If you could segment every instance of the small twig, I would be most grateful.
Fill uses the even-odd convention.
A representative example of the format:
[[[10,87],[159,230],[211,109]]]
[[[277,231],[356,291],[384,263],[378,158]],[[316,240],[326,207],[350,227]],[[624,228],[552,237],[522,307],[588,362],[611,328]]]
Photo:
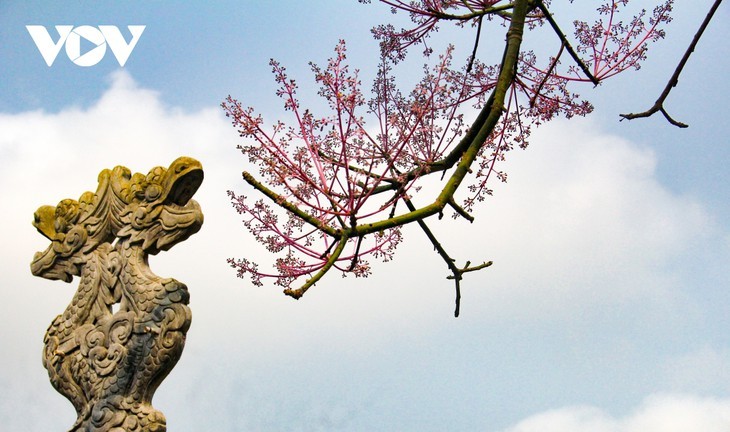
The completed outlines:
[[[456,203],[453,197],[451,197],[448,201],[448,203],[456,213],[468,220],[470,223],[474,223],[475,218],[471,215],[464,209]]]
[[[470,74],[475,60],[481,32],[482,26],[482,22],[483,16],[478,17],[478,25],[472,53],[468,65],[466,69],[466,74]]]
[[[667,83],[664,89],[652,107],[645,111],[638,113],[620,114],[620,118],[629,120],[648,117],[657,112],[661,112],[668,121],[671,124],[681,128],[688,128],[687,124],[675,120],[669,116],[663,105],[669,94],[672,88],[677,86],[679,77],[690,56],[694,51],[703,33],[709,24],[714,14],[723,0],[716,0],[709,11],[677,66],[673,74]]]
[[[467,261],[464,268],[460,269],[458,269],[459,273],[462,274],[470,272],[477,271],[487,267],[489,267],[494,264],[493,263],[492,261],[488,261],[476,266],[470,267],[471,262]],[[455,276],[451,275],[452,276],[447,276],[447,279],[452,280],[450,279],[455,279]]]
[[[462,275],[465,273],[482,269],[488,267],[492,265],[492,261],[485,262],[480,265],[473,267],[469,267],[470,263],[468,260],[463,269],[457,269],[457,274],[452,275],[447,277],[447,279],[454,280],[456,289],[456,298],[455,317],[458,317],[460,312],[460,302],[461,298],[460,289],[460,280],[462,279]]]
[[[460,313],[460,305],[461,295],[460,282],[461,278],[456,278],[455,281],[455,305],[454,316],[458,318]]]
[[[395,215],[398,201],[397,200],[392,203],[391,213],[390,211],[389,218],[391,219],[396,216]]]
[[[601,84],[600,82],[590,71],[585,63],[580,58],[568,40],[566,36],[553,18],[546,6],[544,4],[542,0],[536,0],[536,4],[556,34],[557,34],[565,48],[589,80],[595,85]]]
[[[454,316],[458,318],[460,311],[460,305],[461,295],[460,282],[464,273],[478,270],[492,265],[491,261],[486,262],[478,266],[473,267],[469,267],[470,263],[468,260],[464,269],[459,269],[455,264],[455,260],[451,258],[430,229],[423,220],[419,219],[417,222],[419,226],[424,232],[434,247],[437,252],[443,259],[452,273],[447,279],[455,281],[455,307]],[[404,196],[403,200],[410,211],[415,211],[416,209],[412,202]]]
[[[362,242],[363,238],[363,236],[362,236],[358,238],[358,240],[355,252],[353,255],[350,266],[348,270],[350,272],[354,270],[356,266],[359,259],[359,255]]]
[[[559,59],[565,47],[565,43],[563,42],[560,47],[559,51],[552,61],[550,66],[540,83],[530,101],[530,107],[533,108],[538,97],[548,79],[559,61]]]
[[[443,259],[454,275],[455,279],[455,310],[454,314],[456,318],[459,316],[461,294],[460,293],[460,279],[459,270],[454,263],[454,260],[449,255],[423,220],[419,219],[417,221],[419,226],[424,232],[434,247],[437,252]],[[410,211],[415,211],[416,209],[412,202],[403,196],[403,200]]]
[[[334,242],[331,242],[324,252],[318,257],[321,259],[323,259],[329,255],[333,248],[337,243],[337,241],[332,241]]]

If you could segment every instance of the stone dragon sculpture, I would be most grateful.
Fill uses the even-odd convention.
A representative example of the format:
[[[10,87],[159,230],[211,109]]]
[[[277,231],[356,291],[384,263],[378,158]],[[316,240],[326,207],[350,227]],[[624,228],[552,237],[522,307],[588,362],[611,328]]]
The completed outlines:
[[[175,279],[158,277],[149,269],[148,256],[170,248],[198,231],[203,224],[203,215],[197,202],[191,199],[203,180],[202,166],[197,160],[181,156],[167,168],[155,167],[146,176],[121,166],[99,173],[97,193],[85,192],[78,200],[64,199],[56,206],[42,206],[35,212],[33,226],[52,242],[45,251],[36,253],[30,269],[35,276],[71,282],[74,276],[79,277],[79,286],[66,310],[52,321],[44,338],[43,364],[55,389],[73,403],[78,418],[69,432],[166,432],[166,417],[150,404],[155,391],[180,358],[191,319],[187,286]]]

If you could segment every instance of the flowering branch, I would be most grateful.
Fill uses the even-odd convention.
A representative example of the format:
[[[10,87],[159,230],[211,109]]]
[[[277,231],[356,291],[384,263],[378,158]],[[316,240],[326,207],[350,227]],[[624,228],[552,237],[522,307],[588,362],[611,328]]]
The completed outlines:
[[[260,172],[243,172],[244,181],[267,199],[254,201],[229,191],[233,207],[244,216],[243,224],[266,249],[277,256],[272,273],[260,270],[258,264],[244,258],[227,260],[240,277],[248,276],[256,286],[271,278],[290,296],[298,299],[330,271],[363,278],[370,274],[370,257],[389,262],[402,239],[399,227],[416,222],[447,265],[456,290],[455,315],[459,316],[462,275],[491,266],[491,261],[459,268],[425,221],[436,214],[441,219],[446,207],[473,223],[472,207],[491,193],[488,182],[495,177],[504,182],[507,177],[497,166],[514,146],[527,147],[531,127],[561,116],[587,115],[593,107],[568,87],[580,83],[597,83],[626,69],[637,68],[644,59],[647,43],[664,37],[659,25],[668,22],[672,0],[656,8],[646,26],[643,10],[627,25],[616,19],[616,14],[629,0],[607,0],[598,7],[599,15],[607,17],[608,23],[575,21],[575,40],[571,42],[550,14],[547,0],[380,0],[396,11],[407,12],[415,26],[397,31],[390,25],[378,26],[372,31],[381,44],[381,60],[374,80],[372,98],[367,101],[362,92],[358,71],[349,71],[344,40],[335,47],[335,54],[324,67],[310,64],[322,98],[327,102],[328,114],[322,116],[302,106],[297,95],[298,85],[276,60],[270,63],[286,113],[293,121],[290,127],[283,120],[266,127],[262,117],[229,96],[222,106],[245,142],[237,147]],[[435,60],[426,42],[443,21],[476,29],[472,50],[461,68],[452,67],[455,48],[451,45]],[[424,77],[407,93],[399,91],[393,71],[410,46],[425,45],[424,55],[432,65],[424,67]],[[500,59],[494,64],[483,63],[476,55],[482,28],[496,16],[508,24]],[[556,55],[545,59],[521,47],[526,30],[535,31],[545,20],[561,42]],[[423,178],[434,175],[442,177],[439,190],[423,189]],[[470,124],[463,119],[466,106],[478,108],[478,114]],[[414,206],[412,196],[433,193],[422,207]],[[573,65],[565,68],[560,63],[562,53],[569,52]],[[457,192],[466,187],[470,195],[457,204]]]

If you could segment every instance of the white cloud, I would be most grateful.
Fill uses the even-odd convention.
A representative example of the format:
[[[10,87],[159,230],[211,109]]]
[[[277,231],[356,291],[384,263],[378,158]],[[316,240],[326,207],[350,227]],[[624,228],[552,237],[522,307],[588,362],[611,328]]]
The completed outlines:
[[[703,398],[690,395],[652,395],[644,400],[642,404],[633,412],[623,417],[615,417],[598,408],[586,406],[568,407],[549,411],[532,416],[507,429],[505,432],[698,432],[730,432],[730,399]]]
[[[673,391],[714,392],[726,393],[730,392],[730,349],[715,349],[708,344],[693,351],[667,359],[663,367],[666,383]]]

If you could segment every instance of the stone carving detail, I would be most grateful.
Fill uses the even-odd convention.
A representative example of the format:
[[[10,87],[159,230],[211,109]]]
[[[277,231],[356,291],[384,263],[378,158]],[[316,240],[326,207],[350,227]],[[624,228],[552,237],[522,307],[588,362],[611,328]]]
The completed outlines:
[[[170,248],[198,231],[203,223],[203,215],[197,202],[191,199],[204,178],[201,164],[192,158],[180,157],[169,168],[155,167],[146,176],[121,166],[99,173],[97,193],[86,192],[77,200],[65,199],[56,206],[41,206],[35,214],[34,227],[52,242],[45,251],[36,253],[31,264],[32,274],[45,278],[69,282],[78,275],[79,286],[66,310],[51,323],[44,338],[43,364],[55,389],[73,403],[79,417],[69,431],[76,432],[166,431],[165,416],[150,405],[154,392],[180,358],[191,319],[188,288],[178,280],[156,276],[148,266],[148,256]]]

